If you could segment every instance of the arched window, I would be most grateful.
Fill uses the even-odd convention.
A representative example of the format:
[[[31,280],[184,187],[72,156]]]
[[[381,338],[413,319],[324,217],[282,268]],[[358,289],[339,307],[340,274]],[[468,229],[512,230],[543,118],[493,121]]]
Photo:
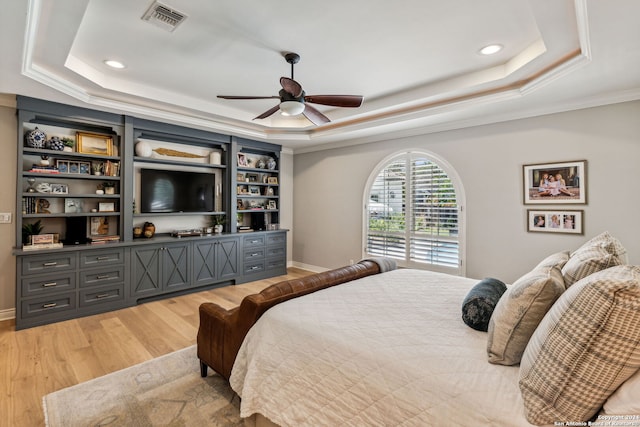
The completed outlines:
[[[455,274],[464,275],[463,250],[463,217],[462,212],[463,190],[455,171],[444,161],[424,152],[404,152],[385,159],[373,172],[369,179],[365,194],[365,256],[384,256],[396,259],[400,266],[427,269]]]

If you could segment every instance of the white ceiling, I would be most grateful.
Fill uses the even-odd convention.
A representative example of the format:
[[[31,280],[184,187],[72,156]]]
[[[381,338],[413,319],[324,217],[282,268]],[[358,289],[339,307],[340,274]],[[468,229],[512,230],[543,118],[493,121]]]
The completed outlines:
[[[282,144],[296,152],[410,134],[431,132],[629,100],[640,99],[640,2],[636,0],[405,0],[393,3],[387,0],[327,0],[315,3],[296,0],[159,0],[163,4],[188,16],[172,33],[140,19],[154,0],[1,0],[3,24],[0,28],[0,92],[19,94],[153,118]],[[265,120],[252,119],[277,104],[277,100],[222,100],[215,95],[278,95],[280,76],[290,76],[290,67],[281,55],[296,51],[302,59],[295,67],[295,78],[309,94],[363,94],[365,103],[358,109],[315,106],[333,121],[316,127],[302,117],[286,118],[277,113]],[[493,56],[481,56],[477,50],[492,42],[504,45],[504,50]],[[127,64],[124,70],[113,70],[103,64],[104,59],[115,59]]]

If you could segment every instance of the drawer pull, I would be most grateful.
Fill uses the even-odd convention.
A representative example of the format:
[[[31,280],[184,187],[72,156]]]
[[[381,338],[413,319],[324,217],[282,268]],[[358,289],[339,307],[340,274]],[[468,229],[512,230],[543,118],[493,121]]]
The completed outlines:
[[[260,269],[260,266],[253,266],[249,269],[252,270],[256,270]]]
[[[254,253],[250,254],[250,257],[255,257],[260,255],[260,253]]]
[[[95,296],[97,297],[95,298],[100,299],[105,298],[111,296],[108,294],[100,294]]]
[[[47,267],[56,266],[57,264],[57,262],[47,262],[42,264],[44,265],[42,266]]]
[[[109,256],[100,256],[95,259],[98,261],[102,261],[111,259],[109,257]]]
[[[260,243],[260,240],[253,240],[249,242],[252,244]]]
[[[42,307],[45,309],[53,308],[57,306],[57,303],[47,303],[49,304],[44,304]]]
[[[111,276],[107,275],[98,275],[96,278],[99,280],[107,279]]]
[[[48,282],[50,283],[45,283],[41,286],[46,287],[50,287],[57,286],[57,282]]]

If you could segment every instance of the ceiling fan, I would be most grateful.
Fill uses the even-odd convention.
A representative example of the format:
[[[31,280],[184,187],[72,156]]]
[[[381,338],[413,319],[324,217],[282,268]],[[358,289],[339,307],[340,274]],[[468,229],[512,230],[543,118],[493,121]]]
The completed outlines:
[[[295,53],[286,53],[284,56],[285,60],[291,65],[291,78],[285,77],[280,78],[281,89],[278,96],[238,96],[218,95],[218,98],[229,99],[280,99],[280,103],[253,119],[263,119],[269,117],[277,111],[281,109],[282,114],[292,116],[302,114],[317,126],[329,122],[331,120],[315,108],[307,104],[310,103],[340,107],[349,107],[353,108],[361,106],[363,100],[363,96],[351,95],[307,95],[300,84],[294,80],[294,65],[299,62],[300,56]]]

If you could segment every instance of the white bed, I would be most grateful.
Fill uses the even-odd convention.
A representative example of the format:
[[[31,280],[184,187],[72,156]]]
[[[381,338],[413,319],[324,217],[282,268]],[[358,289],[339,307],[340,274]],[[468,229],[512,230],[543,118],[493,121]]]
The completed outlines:
[[[461,302],[477,280],[412,269],[399,269],[350,282],[282,303],[268,310],[248,333],[237,356],[230,379],[231,386],[241,397],[241,417],[260,414],[281,426],[532,426],[526,420],[518,383],[519,367],[492,365],[487,360],[487,333],[470,329],[461,319]]]

